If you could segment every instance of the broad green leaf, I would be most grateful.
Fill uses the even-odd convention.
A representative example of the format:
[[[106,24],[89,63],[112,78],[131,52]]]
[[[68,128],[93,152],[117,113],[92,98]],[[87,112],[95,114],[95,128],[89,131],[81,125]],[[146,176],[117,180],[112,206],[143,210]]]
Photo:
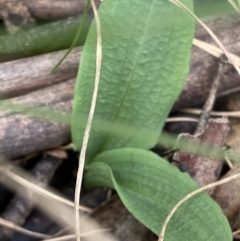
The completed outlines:
[[[99,10],[102,38],[103,57],[98,98],[95,113],[95,118],[88,145],[88,159],[105,150],[115,149],[125,147],[135,147],[143,149],[147,149],[155,145],[166,118],[172,106],[182,89],[189,67],[190,51],[194,28],[194,20],[183,10],[166,0],[103,0]],[[90,28],[81,59],[80,69],[78,74],[73,106],[72,121],[72,137],[75,149],[80,150],[86,119],[82,117],[88,115],[92,96],[95,75],[96,53],[96,27],[94,21]],[[135,133],[127,138],[114,135],[111,125],[106,132],[100,132],[96,130],[97,119],[114,123],[118,123],[148,130],[155,134],[150,138],[146,138]],[[191,10],[192,0],[182,0]]]
[[[87,187],[102,186],[107,186],[116,189],[121,199],[128,210],[141,222],[159,236],[161,227],[168,213],[179,200],[192,191],[197,189],[198,185],[186,174],[182,173],[176,168],[160,157],[148,151],[130,148],[108,151],[98,155],[87,168],[85,179]],[[232,240],[231,230],[227,220],[219,206],[204,192],[190,199],[180,207],[170,221],[166,231],[165,241],[228,241]]]

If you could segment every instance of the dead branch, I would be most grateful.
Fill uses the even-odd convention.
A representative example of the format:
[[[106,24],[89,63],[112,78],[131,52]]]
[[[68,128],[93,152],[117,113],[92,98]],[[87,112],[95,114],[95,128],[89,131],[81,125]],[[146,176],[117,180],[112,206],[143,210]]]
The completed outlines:
[[[21,59],[16,61],[8,62],[0,64],[0,97],[11,97],[25,94],[32,91],[59,83],[76,77],[77,72],[79,64],[79,60],[81,55],[81,47],[76,47],[65,60],[59,68],[52,74],[50,74],[51,70],[56,64],[59,60],[64,55],[65,51],[60,51],[29,58]]]
[[[51,19],[62,18],[77,15],[83,13],[85,7],[86,1],[84,0],[50,0],[52,1],[46,0],[34,0],[36,1],[29,0],[25,0],[27,6],[32,16],[37,19]],[[97,6],[99,6],[101,1],[99,0],[98,0],[94,2],[96,2]]]
[[[45,120],[32,117],[25,115],[20,115],[2,111],[0,114],[0,153],[9,158],[15,158],[26,154],[45,150],[64,144],[70,143],[70,130],[69,125],[65,125]],[[18,97],[11,99],[15,103],[27,105],[44,106],[60,111],[70,112],[72,99],[75,80],[68,80],[68,81],[61,83]]]

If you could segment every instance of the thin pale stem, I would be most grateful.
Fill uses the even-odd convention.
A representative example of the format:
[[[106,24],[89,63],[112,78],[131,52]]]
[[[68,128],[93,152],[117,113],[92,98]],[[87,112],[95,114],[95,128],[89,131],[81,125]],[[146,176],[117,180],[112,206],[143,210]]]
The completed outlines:
[[[208,33],[216,43],[223,52],[227,57],[228,58],[230,63],[232,63],[232,64],[240,76],[240,69],[238,65],[231,56],[229,52],[226,49],[218,38],[206,24],[195,15],[192,11],[179,1],[177,0],[168,0],[171,2],[181,8],[188,12],[191,16],[193,16],[195,20],[197,20],[198,23],[203,26],[203,27]]]
[[[75,214],[75,225],[76,241],[80,241],[80,217],[78,208],[80,200],[80,195],[82,183],[83,173],[84,168],[86,151],[90,133],[91,126],[94,114],[97,99],[99,83],[100,81],[100,75],[102,56],[102,52],[101,33],[99,16],[98,15],[96,6],[94,0],[91,0],[91,4],[93,9],[94,14],[96,23],[97,35],[97,41],[96,62],[96,71],[94,89],[90,110],[85,130],[83,138],[82,147],[80,152],[79,163],[78,171],[77,176],[75,192],[75,198],[74,202],[75,204],[74,208]]]
[[[8,221],[1,218],[0,219],[0,225],[6,228],[11,229],[17,232],[22,233],[29,236],[36,238],[43,239],[49,238],[51,236],[49,235],[40,233],[31,231],[21,227],[18,225],[14,223]]]
[[[198,122],[198,119],[197,118],[185,117],[170,117],[166,119],[167,124],[168,123],[173,122]]]
[[[74,203],[66,199],[47,190],[42,187],[37,185],[10,171],[4,168],[1,168],[0,171],[1,172],[9,177],[22,185],[30,190],[39,194],[40,195],[42,195],[52,199],[53,200],[60,202],[67,205],[67,206],[74,207]],[[79,210],[89,213],[93,212],[92,211],[92,209],[82,206],[78,206]]]
[[[211,114],[209,115],[214,116],[221,116],[219,117],[223,116],[228,117],[240,118],[240,111],[229,111],[225,112],[221,111],[213,111],[209,113]],[[180,109],[179,111],[183,113],[187,113],[191,114],[200,115],[202,112],[202,110],[198,109],[190,108],[186,108],[184,109]]]
[[[234,2],[236,1],[230,0],[227,1],[232,5],[233,9],[234,8],[236,12],[240,13],[240,11],[239,6]]]

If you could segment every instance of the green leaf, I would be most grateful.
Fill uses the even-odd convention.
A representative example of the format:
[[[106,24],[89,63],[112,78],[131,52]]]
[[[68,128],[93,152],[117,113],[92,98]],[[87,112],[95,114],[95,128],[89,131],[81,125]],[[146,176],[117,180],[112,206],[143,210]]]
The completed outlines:
[[[169,212],[179,200],[192,191],[197,189],[198,185],[192,180],[188,174],[182,173],[176,168],[160,157],[148,151],[130,148],[108,151],[98,155],[93,161],[91,165],[87,167],[85,178],[86,185],[89,187],[100,186],[107,186],[116,189],[121,199],[128,210],[141,222],[150,229],[157,235],[159,235],[161,226]],[[217,241],[221,240],[225,241],[232,240],[231,230],[227,220],[219,206],[205,193],[200,193],[187,201],[177,210],[167,227],[165,238],[166,241]]]
[[[18,33],[4,36],[0,36],[0,61],[4,60],[5,61],[9,59],[14,59],[25,56],[31,56],[46,53],[68,48],[71,44],[75,36],[78,29],[79,23],[83,17],[81,15],[76,17],[72,17],[67,19],[60,20],[37,26],[27,31],[23,31]],[[92,17],[89,14],[85,19],[83,26],[82,33],[78,42],[77,45],[83,45],[85,40]]]
[[[190,51],[194,29],[194,20],[183,10],[166,0],[104,0],[100,6],[99,13],[101,27],[103,56],[99,91],[93,126],[88,145],[88,159],[103,151],[125,147],[135,147],[143,149],[147,149],[155,145],[169,111],[182,89],[189,67]],[[80,69],[78,74],[72,114],[72,137],[75,149],[80,150],[84,130],[86,123],[86,117],[89,112],[93,89],[95,75],[96,49],[96,27],[94,21],[90,28],[81,59]],[[102,133],[93,127],[97,125],[97,119],[105,120],[112,123],[119,123],[151,131],[155,134],[150,138],[139,136],[135,133],[127,137],[120,137],[115,135],[112,126]],[[182,0],[191,10],[192,0]]]
[[[77,44],[78,43],[81,36],[82,36],[83,26],[84,28],[84,23],[86,19],[88,10],[89,10],[90,2],[90,0],[87,0],[86,5],[84,9],[83,16],[80,22],[77,32],[71,45],[68,50],[55,66],[52,68],[51,73],[52,73],[59,67],[69,54],[72,50]]]
[[[194,2],[194,6],[195,14],[199,17],[212,17],[218,15],[225,15],[223,16],[234,14],[234,9],[229,2],[230,1],[222,0],[211,0],[213,1],[205,0],[199,0],[201,1],[196,1]]]

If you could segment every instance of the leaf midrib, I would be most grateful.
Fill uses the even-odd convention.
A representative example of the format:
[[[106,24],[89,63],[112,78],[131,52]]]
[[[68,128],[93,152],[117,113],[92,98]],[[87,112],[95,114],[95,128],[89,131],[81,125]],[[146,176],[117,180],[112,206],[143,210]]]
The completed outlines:
[[[139,57],[143,44],[144,39],[145,39],[147,28],[149,25],[149,21],[152,13],[153,7],[155,4],[156,0],[153,0],[151,6],[146,22],[139,46],[137,55],[136,60],[134,64],[134,67],[130,75],[130,80],[127,85],[126,90],[123,97],[115,116],[112,121],[114,123],[116,122],[120,114],[120,112],[123,106],[123,104],[125,100],[130,89],[131,85],[133,82],[132,77],[135,71],[137,63],[138,63]],[[98,149],[97,153],[102,153],[105,149],[108,144],[108,142],[112,135],[112,131],[109,131],[107,136]]]

